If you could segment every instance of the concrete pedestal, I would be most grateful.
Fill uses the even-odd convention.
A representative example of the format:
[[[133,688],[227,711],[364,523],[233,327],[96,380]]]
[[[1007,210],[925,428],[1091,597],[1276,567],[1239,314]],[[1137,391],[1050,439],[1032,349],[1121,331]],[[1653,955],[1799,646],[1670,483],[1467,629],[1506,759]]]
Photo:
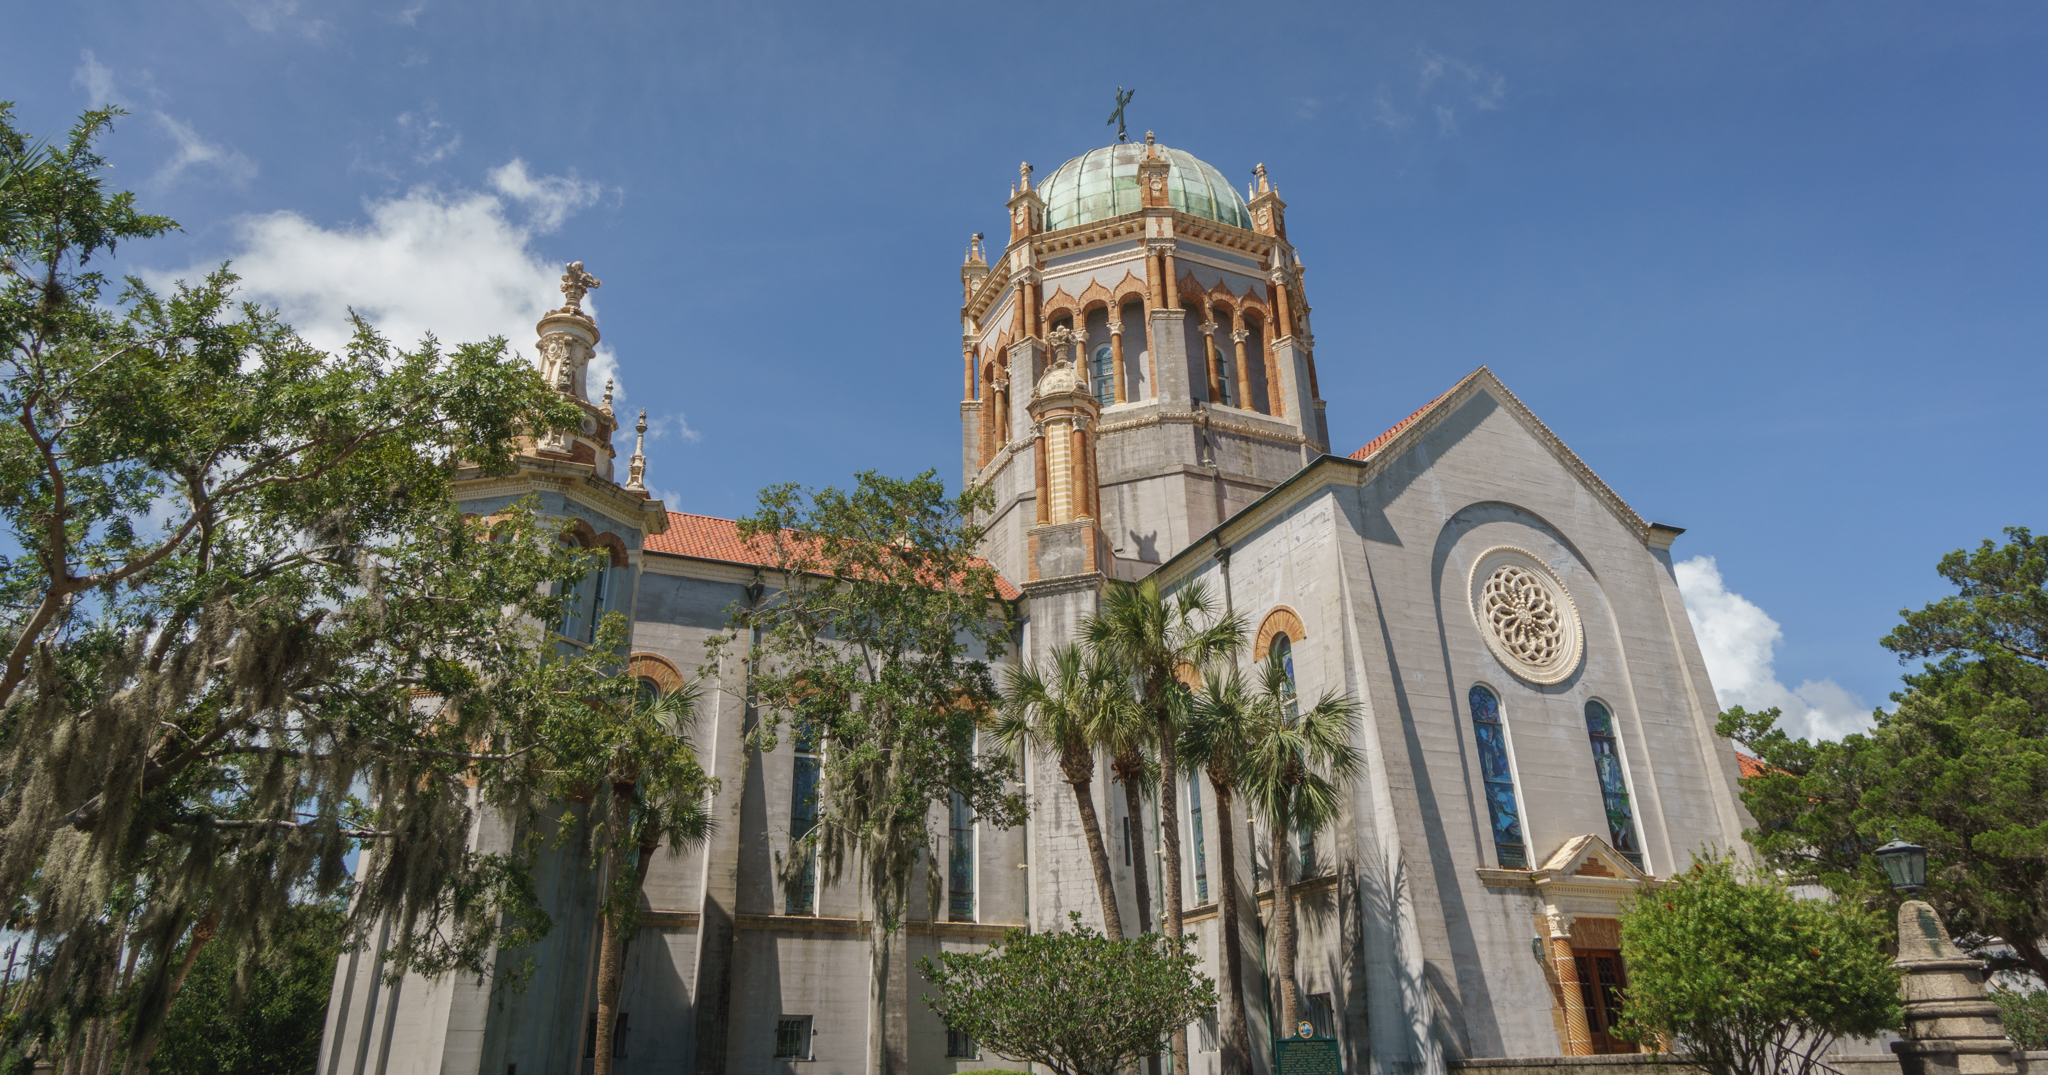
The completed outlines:
[[[1952,942],[1933,907],[1921,901],[1907,901],[1898,912],[1898,967],[1906,973],[1901,986],[1906,1012],[1906,1040],[1892,1044],[1905,1075],[2017,1075],[2024,1063],[2023,1051],[2004,1034],[1999,1008],[1986,992],[1984,963],[1966,957]]]

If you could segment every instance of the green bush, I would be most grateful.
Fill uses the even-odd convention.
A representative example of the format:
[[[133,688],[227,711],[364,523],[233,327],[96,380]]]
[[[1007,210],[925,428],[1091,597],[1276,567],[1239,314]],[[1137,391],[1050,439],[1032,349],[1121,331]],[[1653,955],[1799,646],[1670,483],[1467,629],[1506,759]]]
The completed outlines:
[[[1898,977],[1883,946],[1890,932],[1875,914],[1842,902],[1798,899],[1773,877],[1738,867],[1731,857],[1695,858],[1690,869],[1665,885],[1643,890],[1625,906],[1620,926],[1630,981],[1618,1034],[1636,1042],[1668,1041],[1677,1058],[1714,1075],[1808,1075],[1838,1037],[1870,1037],[1901,1024]]]
[[[2025,992],[2003,989],[1993,989],[1990,993],[1999,1006],[2005,1031],[2011,1040],[2029,1050],[2048,1050],[2048,989]]]

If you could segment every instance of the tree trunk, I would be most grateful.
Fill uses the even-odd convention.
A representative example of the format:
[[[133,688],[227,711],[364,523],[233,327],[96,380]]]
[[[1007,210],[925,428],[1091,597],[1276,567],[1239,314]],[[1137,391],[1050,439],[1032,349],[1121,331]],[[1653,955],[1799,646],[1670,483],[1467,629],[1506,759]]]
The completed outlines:
[[[1242,987],[1237,878],[1234,866],[1234,825],[1231,787],[1212,778],[1211,782],[1217,801],[1218,864],[1220,877],[1219,908],[1219,940],[1223,980],[1219,983],[1221,1056],[1220,1075],[1252,1075],[1250,1047],[1243,1000]]]
[[[892,932],[889,924],[898,920],[897,910],[907,907],[909,876],[885,880],[872,886],[870,933],[869,1021],[867,1043],[867,1075],[889,1075],[891,1068],[888,1034],[889,1009],[888,1004],[889,986],[892,964]]]
[[[1280,983],[1280,1002],[1281,1030],[1277,1037],[1294,1037],[1300,1017],[1298,985],[1296,979],[1296,923],[1293,903],[1287,880],[1289,870],[1290,854],[1288,826],[1275,823],[1271,837],[1273,870],[1275,971]]]
[[[1122,941],[1123,935],[1117,897],[1096,810],[1092,800],[1092,780],[1088,770],[1092,767],[1093,757],[1084,757],[1074,764],[1062,763],[1079,810],[1102,909],[1105,936],[1114,941]]]
[[[1134,876],[1134,886],[1141,934],[1152,933],[1151,912],[1151,900],[1147,876],[1146,861],[1148,854],[1143,830],[1141,793],[1138,774],[1134,772],[1121,781],[1125,795],[1127,814],[1127,826],[1126,838],[1131,847],[1131,859]]]
[[[2041,950],[2040,939],[2029,932],[2019,929],[2009,928],[2000,932],[2019,957],[2044,984],[2048,984],[2048,956],[2044,956]]]
[[[614,1065],[619,998],[621,993],[627,929],[625,919],[636,916],[638,899],[653,852],[646,843],[649,834],[643,834],[639,860],[633,867],[633,877],[627,898],[633,902],[626,908],[613,908],[604,914],[598,970],[596,1019],[593,1075],[611,1075]],[[614,785],[611,815],[607,826],[615,841],[630,823],[634,787],[630,784]],[[608,880],[615,889],[619,871],[623,866],[614,850]]]
[[[165,1021],[202,948],[212,940],[216,934],[221,916],[218,911],[209,914],[194,926],[187,953],[165,997]],[[161,1040],[164,1022],[160,1021],[157,1027],[133,1050],[124,1066],[126,1075],[145,1075]]]
[[[1160,739],[1160,775],[1159,820],[1161,829],[1163,894],[1163,929],[1166,937],[1177,942],[1183,937],[1181,844],[1178,823],[1178,780],[1172,720],[1162,700],[1157,716]],[[1186,1026],[1174,1027],[1168,1037],[1174,1075],[1191,1075]],[[1153,696],[1160,697],[1164,689]]]

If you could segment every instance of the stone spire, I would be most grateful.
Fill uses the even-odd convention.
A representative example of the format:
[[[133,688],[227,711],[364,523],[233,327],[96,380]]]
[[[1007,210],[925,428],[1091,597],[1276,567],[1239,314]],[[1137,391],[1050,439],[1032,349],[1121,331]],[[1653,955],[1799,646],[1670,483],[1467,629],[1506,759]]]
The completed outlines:
[[[647,427],[646,412],[644,407],[640,412],[636,426],[636,448],[629,460],[629,478],[624,488],[631,490],[644,491],[644,478],[646,466],[646,458],[644,454],[644,444]]]

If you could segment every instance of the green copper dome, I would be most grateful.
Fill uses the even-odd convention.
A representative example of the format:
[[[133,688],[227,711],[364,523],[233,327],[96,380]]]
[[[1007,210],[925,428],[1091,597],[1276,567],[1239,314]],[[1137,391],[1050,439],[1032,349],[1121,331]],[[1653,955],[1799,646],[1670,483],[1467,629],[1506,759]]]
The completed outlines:
[[[1047,206],[1047,230],[1058,230],[1137,211],[1141,208],[1137,170],[1147,148],[1144,143],[1122,143],[1091,151],[1064,164],[1042,183],[1037,191]],[[1169,203],[1177,210],[1250,231],[1251,220],[1243,199],[1216,169],[1188,153],[1157,144],[1156,149],[1171,167],[1167,177]]]

